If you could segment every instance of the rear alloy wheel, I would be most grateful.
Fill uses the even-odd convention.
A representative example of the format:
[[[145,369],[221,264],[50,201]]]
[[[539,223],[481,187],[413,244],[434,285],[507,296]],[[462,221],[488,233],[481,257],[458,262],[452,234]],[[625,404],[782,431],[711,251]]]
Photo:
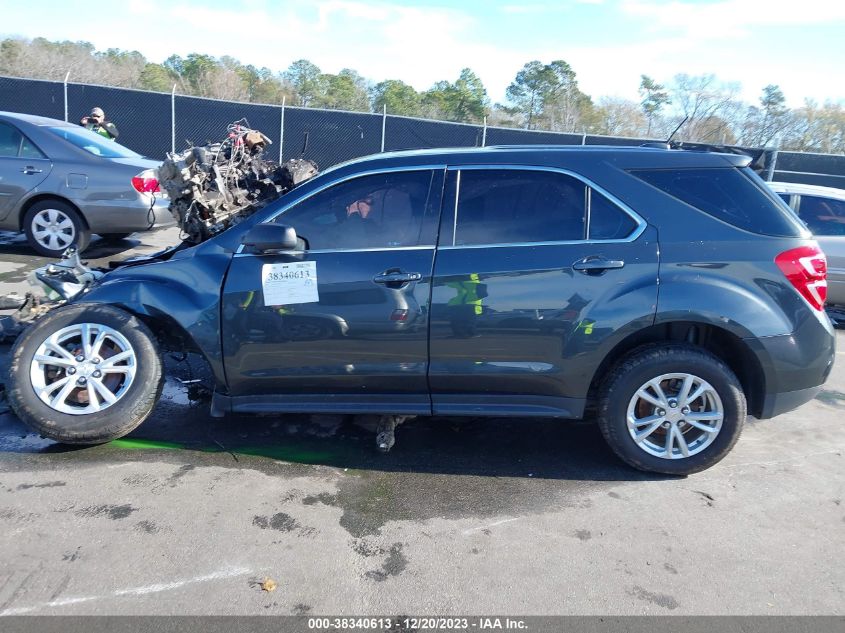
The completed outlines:
[[[721,460],[731,449],[739,437],[746,415],[745,398],[737,378],[723,362],[705,350],[686,345],[669,344],[636,350],[620,362],[607,378],[601,391],[599,406],[599,424],[603,434],[614,452],[627,463],[641,470],[679,475],[691,474],[706,469]]]
[[[90,240],[90,232],[78,212],[67,203],[56,200],[46,200],[34,204],[27,212],[24,221],[24,229],[30,245],[40,254],[48,257],[59,258],[66,249],[75,244],[80,253],[87,247]]]
[[[72,304],[52,311],[24,332],[13,349],[10,369],[8,397],[15,412],[25,423],[42,435],[61,442],[87,444],[108,441],[129,433],[149,415],[157,401],[162,389],[162,365],[155,339],[147,327],[135,317],[115,307],[95,304]]]

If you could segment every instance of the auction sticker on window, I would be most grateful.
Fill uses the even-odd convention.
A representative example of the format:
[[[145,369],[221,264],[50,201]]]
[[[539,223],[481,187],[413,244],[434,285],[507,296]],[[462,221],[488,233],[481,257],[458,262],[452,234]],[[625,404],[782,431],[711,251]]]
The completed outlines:
[[[302,262],[278,264],[264,264],[262,268],[262,285],[264,305],[271,306],[318,302],[319,300],[317,282],[316,262]]]

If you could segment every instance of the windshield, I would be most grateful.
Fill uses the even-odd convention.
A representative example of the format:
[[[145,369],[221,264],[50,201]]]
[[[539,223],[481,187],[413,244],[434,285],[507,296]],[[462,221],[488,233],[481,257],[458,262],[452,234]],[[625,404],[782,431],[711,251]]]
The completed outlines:
[[[52,127],[48,130],[55,135],[60,137],[77,147],[82,149],[93,155],[105,158],[138,158],[140,155],[115,142],[86,129],[79,127]]]

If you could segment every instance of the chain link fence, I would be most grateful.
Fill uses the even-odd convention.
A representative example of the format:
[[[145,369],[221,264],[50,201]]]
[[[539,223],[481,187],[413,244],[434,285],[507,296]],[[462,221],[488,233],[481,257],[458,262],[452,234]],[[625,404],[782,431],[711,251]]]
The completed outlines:
[[[446,147],[477,147],[495,145],[638,145],[651,139],[642,139],[492,127],[399,116],[226,101],[131,89],[6,77],[0,76],[0,111],[18,112],[77,122],[95,106],[103,107],[107,117],[118,126],[120,143],[141,154],[161,161],[168,152],[223,139],[228,123],[245,118],[251,128],[260,130],[275,142],[268,150],[269,157],[281,161],[293,158],[305,158],[315,161],[321,169],[354,158],[385,151]],[[845,188],[845,156],[780,151],[765,153],[765,160],[754,164],[763,174],[771,172],[773,179]],[[762,149],[744,148],[758,156]]]

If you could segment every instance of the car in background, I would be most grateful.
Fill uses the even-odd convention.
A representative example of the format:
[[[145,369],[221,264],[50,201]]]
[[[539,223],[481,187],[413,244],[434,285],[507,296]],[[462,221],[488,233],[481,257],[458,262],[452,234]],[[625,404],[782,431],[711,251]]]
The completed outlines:
[[[828,267],[828,288],[827,301],[828,305],[845,306],[845,190],[835,188],[804,184],[781,182],[769,182],[770,186],[799,216],[813,234],[827,257]]]
[[[60,120],[18,113],[0,112],[0,230],[24,232],[31,246],[41,255],[58,258],[73,243],[81,252],[88,244],[92,233],[107,239],[121,239],[133,233],[171,224],[175,221],[168,209],[168,199],[160,190],[154,172],[160,163],[144,157],[115,142],[76,125]]]

